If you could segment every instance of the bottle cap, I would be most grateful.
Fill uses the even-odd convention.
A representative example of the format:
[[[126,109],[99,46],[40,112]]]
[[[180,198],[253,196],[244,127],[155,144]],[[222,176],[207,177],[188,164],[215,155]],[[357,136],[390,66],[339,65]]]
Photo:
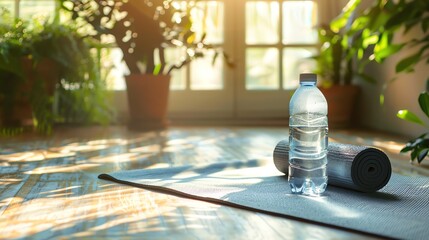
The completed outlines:
[[[312,73],[304,73],[300,74],[300,82],[317,82],[317,75]]]

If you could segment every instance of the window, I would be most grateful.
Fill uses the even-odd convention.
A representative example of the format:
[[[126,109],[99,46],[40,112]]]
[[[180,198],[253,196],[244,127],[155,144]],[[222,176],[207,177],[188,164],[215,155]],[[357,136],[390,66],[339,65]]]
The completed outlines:
[[[7,9],[16,16],[25,19],[41,16],[48,17],[53,17],[55,12],[56,4],[56,0],[36,0],[38,1],[30,0],[0,0],[0,7]]]
[[[8,10],[12,13],[16,12],[15,11],[15,0],[0,0],[0,7],[3,8],[7,9]]]
[[[246,49],[245,53],[246,65],[246,77],[245,86],[247,90],[264,90],[293,89],[298,86],[297,76],[302,72],[308,72],[314,69],[314,64],[311,60],[310,57],[316,54],[317,33],[315,29],[317,21],[317,5],[312,1],[246,1],[245,6],[245,39]]]

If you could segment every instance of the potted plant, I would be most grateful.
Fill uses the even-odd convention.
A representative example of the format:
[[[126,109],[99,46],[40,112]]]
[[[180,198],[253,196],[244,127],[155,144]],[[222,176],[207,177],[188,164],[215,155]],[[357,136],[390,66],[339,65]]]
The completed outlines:
[[[129,128],[134,129],[147,129],[162,128],[166,126],[166,117],[170,77],[170,72],[187,64],[195,58],[203,56],[203,50],[213,47],[204,43],[205,34],[198,35],[192,28],[190,13],[195,6],[191,3],[170,1],[134,1],[117,0],[113,1],[101,0],[86,1],[68,0],[60,0],[62,8],[72,13],[72,20],[89,24],[92,28],[94,38],[101,39],[107,35],[114,36],[114,44],[122,50],[124,61],[128,67],[130,73],[126,78],[127,91],[130,115]],[[184,56],[176,62],[166,62],[165,51],[172,48],[180,48]]]
[[[57,106],[54,118],[55,123],[90,124],[106,124],[110,121],[111,115],[111,111],[107,100],[109,96],[106,90],[104,78],[100,73],[101,67],[99,54],[104,45],[80,34],[76,26],[72,24],[45,23],[43,26],[43,31],[39,34],[40,38],[36,38],[33,44],[34,48],[33,55],[41,59],[49,59],[57,64],[59,72],[59,81],[56,82],[56,90]]]
[[[353,114],[360,88],[353,84],[353,78],[359,76],[371,81],[370,77],[365,75],[363,72],[356,69],[356,59],[352,50],[351,45],[354,40],[353,36],[350,36],[348,30],[353,17],[353,13],[358,5],[358,0],[354,3],[347,6],[338,17],[331,21],[330,24],[319,27],[318,32],[320,48],[319,54],[315,57],[317,65],[316,72],[321,79],[321,90],[326,98],[329,107],[328,118],[330,127],[339,128],[350,126]]]
[[[2,21],[0,25],[0,33],[2,37],[0,40],[0,52],[1,56],[0,61],[0,106],[2,106],[0,113],[0,124],[1,128],[16,125],[15,121],[16,115],[23,115],[21,114],[15,114],[13,110],[13,103],[16,97],[16,90],[21,81],[16,81],[14,78],[18,75],[22,75],[21,62],[21,57],[29,52],[30,47],[27,41],[24,40],[25,34],[23,37],[24,30],[26,27],[23,23],[19,22],[14,23],[10,15],[7,11],[1,11],[1,17]],[[14,24],[5,24],[5,22],[10,23]],[[21,80],[21,78],[17,79]]]
[[[411,53],[400,59],[396,64],[395,69],[396,73],[412,73],[416,65],[421,62],[429,63],[429,1],[407,0],[392,1],[376,0],[374,4],[367,9],[355,19],[350,29],[350,34],[359,34],[359,41],[355,41],[353,49],[358,52],[364,52],[367,54],[357,54],[360,58],[360,68],[371,62],[382,63],[388,58],[397,53],[405,50]],[[429,133],[425,133],[410,141],[400,152],[410,152],[411,161],[417,160],[419,163],[428,156],[429,148]],[[418,101],[420,108],[425,115],[429,118],[429,80],[425,90],[419,94]],[[404,109],[397,112],[397,116],[402,119],[428,127],[416,114]],[[398,41],[394,36],[399,33],[404,36],[411,35],[413,39],[406,41]],[[412,31],[418,32],[418,34],[411,34]]]
[[[86,99],[90,104],[85,105],[79,104],[79,108],[87,112],[92,112],[99,106],[105,109],[104,102],[92,100],[90,96],[102,91],[98,78],[91,78],[96,75],[97,70],[90,52],[90,46],[82,36],[72,27],[37,19],[30,21],[10,17],[7,12],[3,12],[0,27],[0,32],[3,37],[0,41],[0,84],[1,128],[21,128],[27,125],[34,126],[39,132],[48,133],[52,132],[52,125],[61,116],[55,116],[52,111],[53,105],[54,92],[63,90],[71,93],[74,97],[71,105],[77,105],[78,100]],[[83,99],[82,92],[93,91]]]
[[[42,116],[48,101],[47,95],[53,95],[53,91],[55,87],[55,81],[59,78],[59,73],[51,60],[38,58],[32,54],[35,48],[33,44],[36,36],[34,28],[28,22],[10,17],[9,12],[2,12],[2,23],[0,26],[0,32],[3,37],[0,43],[0,73],[1,77],[0,81],[1,89],[0,98],[2,109],[1,107],[0,120],[2,128],[18,128],[27,125],[33,125],[33,110],[39,121],[37,121],[37,129],[44,131],[49,131],[45,123],[51,123],[52,119],[47,116],[42,120]],[[37,106],[31,103],[37,102]]]

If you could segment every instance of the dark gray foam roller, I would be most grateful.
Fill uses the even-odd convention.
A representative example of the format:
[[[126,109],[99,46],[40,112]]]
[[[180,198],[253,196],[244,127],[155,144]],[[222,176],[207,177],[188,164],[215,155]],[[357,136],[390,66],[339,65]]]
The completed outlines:
[[[328,146],[328,163],[327,168],[328,180],[328,184],[331,185],[355,190],[363,192],[374,192],[380,189],[386,185],[390,178],[392,169],[389,159],[385,153],[378,149],[371,147],[360,146],[347,144],[335,143],[330,142]],[[274,163],[277,169],[287,175],[289,164],[288,160],[289,154],[289,144],[288,140],[282,140],[277,145],[273,154]]]

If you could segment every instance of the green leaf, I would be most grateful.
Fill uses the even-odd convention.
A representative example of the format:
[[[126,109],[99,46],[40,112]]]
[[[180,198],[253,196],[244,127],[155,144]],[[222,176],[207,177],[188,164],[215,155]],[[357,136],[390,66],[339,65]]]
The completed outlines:
[[[382,29],[389,20],[391,16],[391,14],[386,11],[378,8],[371,11],[368,13],[370,17],[371,20],[369,26],[368,24],[368,28],[370,28],[372,32],[379,32],[378,28],[379,29]],[[386,33],[385,31],[383,34]]]
[[[159,74],[162,66],[161,64],[156,64],[153,71],[153,75],[155,75],[155,76]]]
[[[429,134],[429,133],[425,133],[421,135],[417,138],[421,139],[419,138],[423,139],[425,136]]]
[[[398,11],[392,15],[385,25],[385,29],[389,30],[392,29],[397,28],[403,25],[408,20],[410,15],[410,11],[412,11],[413,6],[409,5],[400,11]]]
[[[380,34],[380,41],[376,44],[382,46],[375,46],[380,48],[381,49],[385,48],[391,45],[393,38],[393,33],[388,32],[384,32]]]
[[[410,71],[415,64],[418,63],[421,58],[421,53],[419,50],[419,52],[415,54],[405,58],[400,61],[396,66],[396,71],[397,73],[405,71]]]
[[[408,142],[405,147],[401,150],[401,153],[411,151],[410,158],[411,156],[411,161],[414,161],[417,157],[418,162],[421,163],[421,162],[427,155],[429,151],[429,139],[423,137],[427,136],[427,132],[419,137]]]
[[[406,146],[399,151],[402,153],[404,153],[409,151],[413,149],[411,146]]]
[[[358,48],[358,51],[357,56],[358,60],[362,60],[362,59],[364,55],[364,50],[360,48],[359,50]]]
[[[417,158],[419,164],[420,163],[422,162],[422,161],[427,155],[429,151],[429,149],[428,148],[424,148],[424,149],[419,150]]]
[[[407,121],[416,123],[422,125],[424,125],[423,121],[417,116],[413,113],[407,110],[400,110],[399,112],[398,110],[397,117],[399,118]]]
[[[400,152],[403,153],[410,151],[416,148],[418,148],[419,145],[427,145],[429,148],[429,139],[425,138],[428,133],[424,133],[418,137],[409,141],[405,146]]]
[[[352,36],[366,27],[370,20],[370,17],[368,16],[362,15],[364,16],[357,17],[353,23],[351,27],[346,33],[347,35]]]
[[[368,48],[367,47],[374,44],[378,42],[379,38],[379,36],[377,35],[372,35],[368,37],[364,39],[363,38],[363,43],[362,43],[364,48]]]
[[[414,149],[411,153],[411,161],[414,161],[417,156],[418,152],[417,149]]]
[[[345,27],[350,18],[350,17],[358,5],[360,4],[361,0],[350,0],[347,5],[343,8],[342,13],[330,23],[330,27],[334,32],[338,32],[344,27]]]
[[[394,44],[380,49],[376,49],[379,51],[375,51],[375,58],[378,63],[382,62],[384,59],[396,53],[401,50],[404,46],[406,44]]]
[[[383,106],[385,101],[385,97],[384,94],[380,94],[379,98],[379,102],[381,106]]]
[[[418,100],[421,109],[429,118],[429,94],[428,92],[424,92],[420,94]]]
[[[407,146],[410,146],[414,148],[418,148],[419,145],[428,145],[429,147],[429,139],[423,137],[421,137],[425,135],[423,133],[423,135],[413,140],[408,143]]]

